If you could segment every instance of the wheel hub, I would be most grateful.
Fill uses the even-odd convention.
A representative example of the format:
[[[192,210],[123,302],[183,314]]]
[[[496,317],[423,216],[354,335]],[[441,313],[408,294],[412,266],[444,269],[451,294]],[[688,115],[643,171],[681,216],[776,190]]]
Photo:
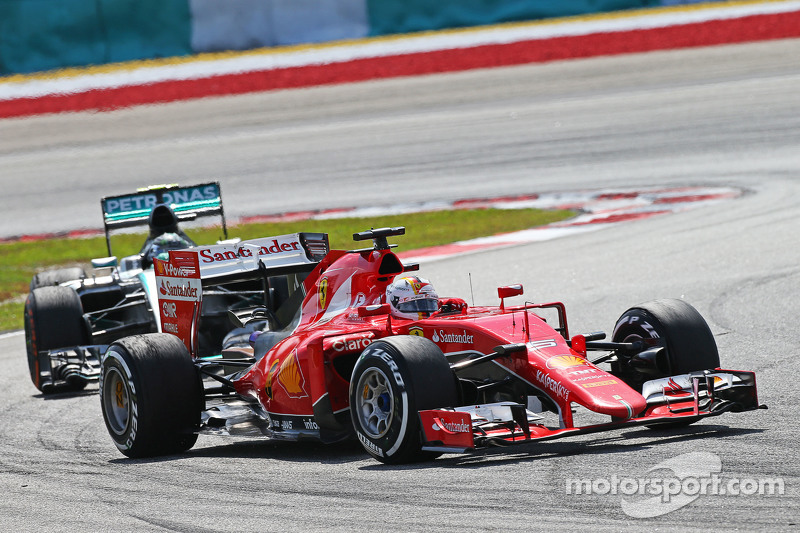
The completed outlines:
[[[386,434],[391,425],[394,407],[391,385],[386,375],[378,368],[370,368],[359,378],[358,388],[363,392],[358,398],[356,409],[361,429],[371,438],[381,438]]]
[[[129,389],[125,379],[118,369],[114,368],[110,368],[105,374],[103,388],[103,405],[106,415],[106,419],[109,427],[115,434],[120,435],[124,434],[128,427],[130,418],[130,404]]]

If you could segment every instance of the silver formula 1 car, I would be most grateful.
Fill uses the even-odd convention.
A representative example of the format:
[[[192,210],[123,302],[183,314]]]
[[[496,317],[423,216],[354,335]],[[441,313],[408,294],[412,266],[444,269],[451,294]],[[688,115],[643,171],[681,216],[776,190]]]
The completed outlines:
[[[33,384],[43,393],[81,389],[99,377],[99,358],[111,342],[130,335],[160,331],[160,318],[152,260],[171,250],[197,246],[179,227],[181,223],[208,216],[220,216],[225,239],[227,230],[219,183],[213,182],[184,187],[172,185],[145,188],[128,195],[106,197],[101,200],[108,257],[91,260],[94,271],[88,274],[80,267],[65,268],[38,273],[33,277],[24,309],[24,320],[28,361]],[[243,283],[214,292],[203,316],[204,327],[203,350],[215,351],[228,327],[227,310],[242,305],[252,305],[251,298],[262,288]],[[119,259],[112,253],[111,232],[138,226],[149,226],[149,233],[139,253]]]

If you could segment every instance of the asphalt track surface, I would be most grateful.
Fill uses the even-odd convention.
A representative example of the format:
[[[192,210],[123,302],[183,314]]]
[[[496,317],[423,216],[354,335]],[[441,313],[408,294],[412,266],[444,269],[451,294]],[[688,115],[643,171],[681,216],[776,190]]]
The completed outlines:
[[[484,530],[684,530],[728,528],[777,531],[795,529],[800,518],[797,404],[800,249],[797,231],[800,214],[800,40],[623,56],[188,102],[102,114],[74,114],[0,121],[3,233],[63,230],[65,224],[97,227],[99,191],[127,192],[132,184],[220,179],[231,214],[622,186],[734,185],[748,190],[741,198],[705,208],[618,225],[601,231],[425,264],[422,271],[442,294],[465,296],[479,304],[495,303],[495,286],[521,282],[533,301],[561,300],[567,305],[572,333],[607,330],[627,307],[657,297],[684,297],[706,317],[719,345],[723,367],[756,370],[763,411],[724,415],[683,429],[663,430],[632,429],[467,456],[447,455],[429,464],[387,467],[365,457],[356,443],[328,447],[202,437],[188,454],[151,460],[128,461],[114,449],[104,427],[96,394],[40,397],[28,380],[22,336],[0,337],[0,529],[11,531],[65,531]],[[623,512],[620,494],[567,495],[567,480],[666,476],[656,465],[690,451],[714,454],[721,460],[723,480],[781,478],[784,495],[702,495],[678,510],[642,521]]]

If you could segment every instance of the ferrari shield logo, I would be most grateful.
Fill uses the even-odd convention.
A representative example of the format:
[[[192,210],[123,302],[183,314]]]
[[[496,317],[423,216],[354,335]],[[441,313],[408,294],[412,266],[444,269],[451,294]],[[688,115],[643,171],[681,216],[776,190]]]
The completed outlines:
[[[411,329],[410,327],[408,334],[411,335],[422,337],[424,337],[424,334],[422,328],[418,327],[412,327]]]
[[[414,292],[414,294],[419,294],[420,291],[422,287],[421,283],[417,279],[413,278],[406,278],[408,282],[411,286]]]
[[[328,278],[326,277],[320,280],[318,288],[318,297],[319,307],[321,310],[325,310],[328,303]]]

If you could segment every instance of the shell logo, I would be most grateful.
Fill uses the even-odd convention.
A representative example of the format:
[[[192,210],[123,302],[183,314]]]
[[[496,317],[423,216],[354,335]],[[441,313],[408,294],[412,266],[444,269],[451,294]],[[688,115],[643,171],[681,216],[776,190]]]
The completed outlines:
[[[325,310],[328,303],[328,278],[326,277],[320,280],[318,288],[318,298],[319,306],[321,310]]]
[[[584,358],[573,355],[560,355],[549,358],[546,363],[546,366],[551,369],[560,369],[586,365],[589,363]]]
[[[156,273],[157,275],[162,276],[164,275],[165,271],[163,263],[159,260],[155,260],[154,262]]]
[[[301,398],[309,396],[304,389],[305,384],[305,380],[299,365],[297,358],[297,352],[295,349],[291,355],[283,361],[278,372],[278,381],[287,394],[291,398]]]
[[[412,327],[411,329],[410,327],[408,334],[420,337],[424,337],[423,329],[419,327]]]

